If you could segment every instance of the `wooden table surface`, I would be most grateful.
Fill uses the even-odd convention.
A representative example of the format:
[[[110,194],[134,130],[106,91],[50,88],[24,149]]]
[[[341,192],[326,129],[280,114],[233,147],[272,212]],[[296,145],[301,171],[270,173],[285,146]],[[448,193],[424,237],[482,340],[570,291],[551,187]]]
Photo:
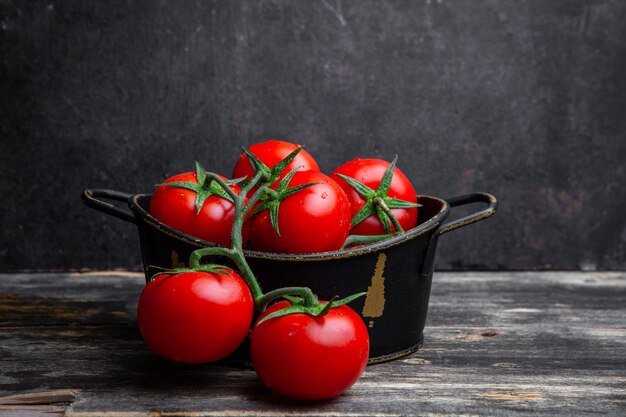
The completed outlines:
[[[143,284],[143,276],[132,273],[34,274],[0,274],[0,416],[32,416],[47,415],[128,417],[141,416],[270,416],[279,415],[302,416],[490,415],[497,416],[576,416],[595,415],[626,416],[626,273],[572,272],[515,273],[511,272],[470,273],[435,273],[424,347],[411,356],[388,363],[370,366],[351,390],[335,400],[318,403],[292,403],[272,396],[251,369],[214,364],[196,366],[173,364],[154,356],[142,342],[135,320],[136,303]]]

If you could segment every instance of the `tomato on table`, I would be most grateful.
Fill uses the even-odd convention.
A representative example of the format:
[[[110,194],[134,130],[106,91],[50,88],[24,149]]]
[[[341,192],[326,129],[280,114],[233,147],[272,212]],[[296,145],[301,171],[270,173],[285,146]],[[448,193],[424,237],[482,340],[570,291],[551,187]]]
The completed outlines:
[[[365,370],[369,354],[369,337],[367,329],[359,315],[346,305],[331,308],[327,314],[319,317],[301,313],[296,313],[268,319],[254,326],[250,336],[252,365],[267,387],[277,394],[294,399],[309,400],[318,400],[336,397],[351,387]],[[262,314],[257,323],[268,315],[291,305],[289,301],[282,301],[271,306]]]
[[[209,272],[184,272],[176,274],[159,274],[144,287],[139,300],[137,318],[140,331],[145,342],[155,353],[169,360],[187,363],[200,363],[211,362],[224,358],[235,350],[248,334],[252,319],[254,305],[251,293],[243,279],[232,270],[224,268]]]

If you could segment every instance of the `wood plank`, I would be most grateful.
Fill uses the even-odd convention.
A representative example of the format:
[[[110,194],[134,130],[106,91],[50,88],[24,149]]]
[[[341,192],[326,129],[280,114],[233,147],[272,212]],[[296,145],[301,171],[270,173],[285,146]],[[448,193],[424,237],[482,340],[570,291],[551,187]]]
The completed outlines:
[[[115,323],[126,324],[134,321],[137,300],[145,282],[142,274],[134,273],[119,273],[101,272],[103,273],[33,274],[0,274],[0,327],[76,324],[92,324]]]
[[[0,397],[0,415],[7,417],[44,417],[63,416],[71,402],[73,402],[76,396],[77,390],[61,389],[56,390],[52,390],[32,392]]]
[[[0,397],[0,405],[36,405],[68,402],[73,402],[76,396],[78,390],[62,389],[41,391],[18,394],[8,396]]]
[[[112,416],[159,415],[326,415],[349,416],[372,415],[488,415],[500,416],[563,415],[595,415],[624,416],[626,412],[626,273],[521,273],[499,272],[495,273],[436,273],[423,349],[408,358],[369,367],[355,386],[343,396],[325,403],[297,404],[276,398],[262,386],[252,369],[222,365],[191,366],[169,363],[153,355],[144,345],[134,322],[135,301],[143,285],[142,276],[108,276],[72,274],[32,274],[0,276],[0,294],[16,294],[17,298],[37,300],[37,306],[48,312],[39,316],[18,309],[16,314],[1,314],[0,341],[0,395],[55,388],[76,388],[82,390],[68,410],[68,416],[95,416],[110,411]],[[0,308],[6,309],[11,297],[0,297]],[[54,306],[64,306],[64,314],[57,314]],[[97,314],[84,313],[95,307]]]
[[[60,417],[64,416],[67,410],[67,406],[63,405],[57,405],[54,404],[50,405],[0,405],[0,415],[3,417]]]

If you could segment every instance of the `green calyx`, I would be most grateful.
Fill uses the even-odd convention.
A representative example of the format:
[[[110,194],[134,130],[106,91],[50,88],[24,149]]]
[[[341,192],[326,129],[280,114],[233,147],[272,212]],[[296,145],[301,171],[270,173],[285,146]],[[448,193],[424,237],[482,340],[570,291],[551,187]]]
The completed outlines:
[[[355,179],[342,174],[336,174],[345,181],[361,195],[365,199],[365,203],[361,209],[354,215],[351,222],[353,227],[357,225],[372,215],[376,215],[380,221],[387,235],[392,234],[391,225],[393,224],[396,233],[404,233],[403,229],[391,211],[391,209],[402,208],[409,208],[422,207],[418,204],[388,196],[389,191],[393,177],[393,172],[397,162],[398,156],[396,155],[386,170],[376,190],[374,190]]]
[[[149,280],[150,281],[154,280],[155,277],[162,274],[170,275],[174,275],[183,273],[194,272],[202,272],[220,274],[228,274],[228,271],[232,271],[232,269],[223,265],[215,264],[202,264],[194,267],[188,268],[173,268],[169,269],[151,265],[151,268],[159,270],[159,271],[151,276]]]
[[[277,164],[271,168],[270,168],[248,149],[242,146],[242,149],[256,173],[260,173],[262,181],[259,185],[264,185],[269,186],[278,180],[287,167],[304,147],[300,146],[293,151]]]
[[[331,300],[324,303],[317,302],[312,305],[308,305],[305,299],[297,296],[282,295],[284,296],[281,296],[292,304],[287,307],[269,314],[259,321],[255,326],[258,326],[266,321],[276,318],[292,314],[305,314],[317,317],[321,317],[327,314],[331,309],[348,303],[367,294],[366,292],[362,292],[340,299],[336,296]]]
[[[239,183],[244,179],[228,180],[224,181],[225,187],[218,181],[215,174],[208,175],[206,170],[196,161],[195,163],[196,171],[197,183],[189,181],[177,181],[159,184],[155,186],[167,186],[187,189],[196,193],[195,205],[197,214],[200,212],[206,200],[211,196],[216,195],[234,203],[233,192],[228,187]]]
[[[266,187],[261,197],[262,203],[251,213],[251,217],[264,210],[268,210],[272,226],[278,235],[280,236],[278,221],[278,218],[280,205],[286,198],[295,194],[300,191],[318,183],[318,182],[303,184],[288,188],[290,181],[296,173],[301,167],[301,165],[291,170],[277,185],[275,190]]]

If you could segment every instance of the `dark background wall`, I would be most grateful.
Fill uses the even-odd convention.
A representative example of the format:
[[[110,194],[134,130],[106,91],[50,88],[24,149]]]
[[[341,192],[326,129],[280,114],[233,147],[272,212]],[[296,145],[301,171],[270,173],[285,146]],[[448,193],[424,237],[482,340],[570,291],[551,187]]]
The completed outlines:
[[[326,171],[355,156],[388,158],[400,153],[399,166],[413,181],[418,193],[447,197],[474,191],[491,191],[502,203],[496,217],[442,237],[438,254],[438,269],[626,269],[626,2],[620,0],[386,1],[375,0],[267,1],[32,1],[0,0],[0,167],[0,270],[107,268],[140,268],[138,241],[134,226],[83,207],[78,197],[84,188],[97,187],[144,193],[164,177],[190,169],[195,158],[210,169],[229,175],[241,146],[268,137],[286,138],[306,145]]]

